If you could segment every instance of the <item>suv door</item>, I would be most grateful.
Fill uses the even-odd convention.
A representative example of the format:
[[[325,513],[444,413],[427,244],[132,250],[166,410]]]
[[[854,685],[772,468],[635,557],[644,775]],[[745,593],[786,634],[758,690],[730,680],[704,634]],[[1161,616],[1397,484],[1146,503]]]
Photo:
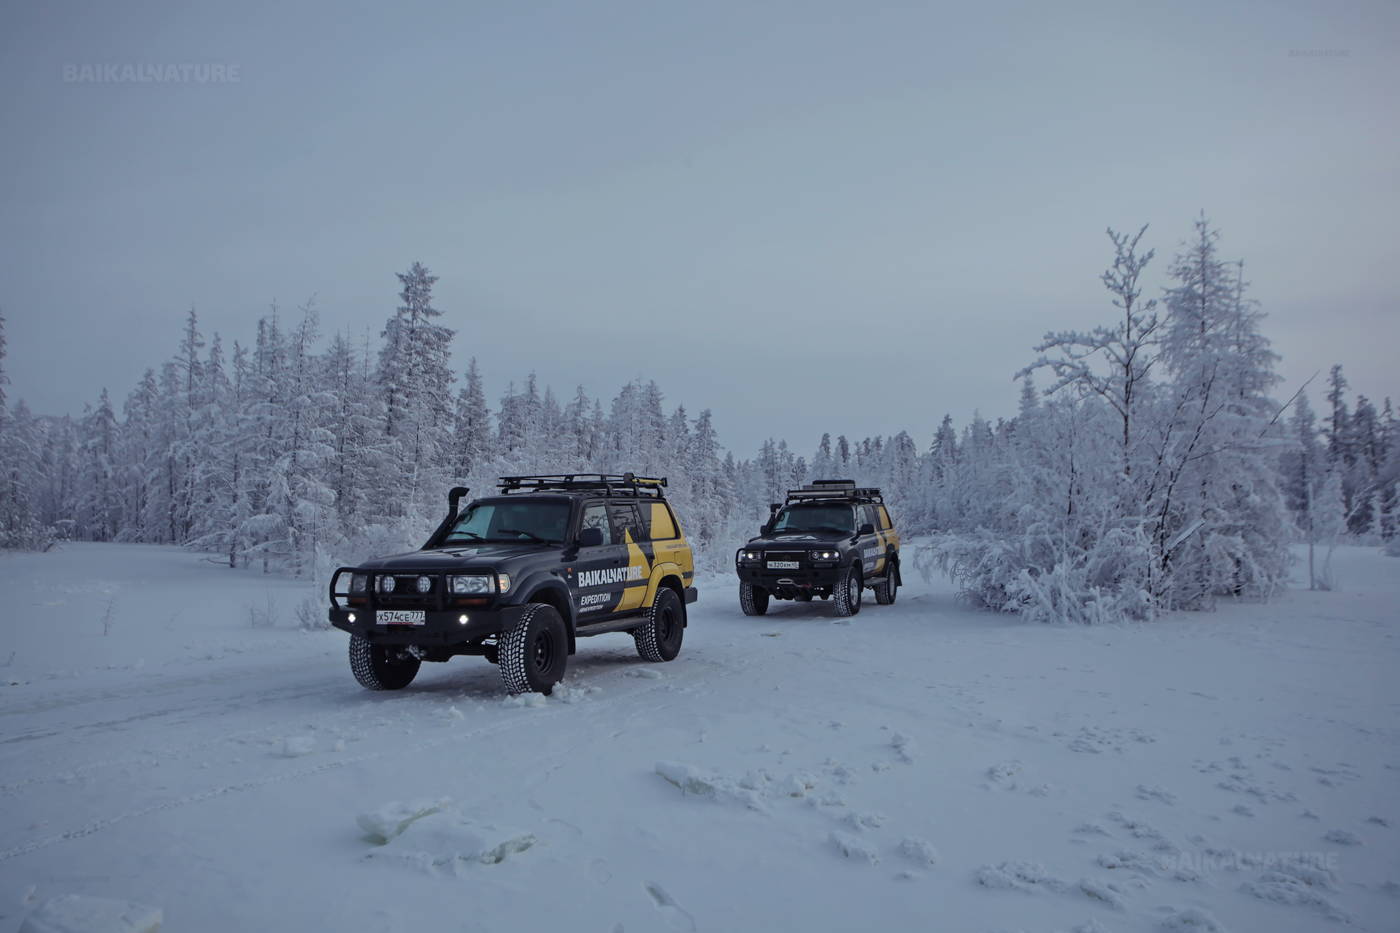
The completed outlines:
[[[585,502],[582,510],[579,531],[595,527],[603,532],[603,545],[580,547],[570,582],[580,620],[583,624],[596,620],[614,610],[619,602],[622,592],[621,580],[625,575],[626,547],[620,544],[621,536],[611,521],[609,504],[603,501]]]
[[[612,502],[608,504],[609,516],[612,523],[614,539],[622,550],[622,557],[620,565],[623,569],[622,577],[616,584],[618,598],[614,605],[614,612],[630,612],[641,608],[648,587],[651,569],[647,543],[650,538],[642,524],[636,503],[630,502]]]
[[[875,526],[881,539],[881,550],[888,560],[888,553],[891,548],[897,553],[900,546],[900,540],[886,506],[882,504],[876,506],[877,521]]]
[[[878,575],[884,564],[884,550],[879,532],[879,521],[872,504],[862,504],[857,507],[857,530],[869,523],[875,530],[874,534],[860,534],[857,545],[860,549],[864,574],[867,578]]]

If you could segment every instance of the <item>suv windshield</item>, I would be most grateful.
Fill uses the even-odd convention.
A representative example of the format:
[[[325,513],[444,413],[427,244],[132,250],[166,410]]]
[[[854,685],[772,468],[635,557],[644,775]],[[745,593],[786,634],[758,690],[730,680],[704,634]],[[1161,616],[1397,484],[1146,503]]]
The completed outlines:
[[[774,533],[786,533],[835,532],[849,534],[854,531],[853,513],[850,506],[842,504],[818,504],[814,503],[786,507],[779,514],[773,527]]]
[[[442,545],[482,542],[505,542],[562,543],[565,537],[570,511],[570,503],[561,501],[518,500],[477,502],[468,506],[442,541]]]

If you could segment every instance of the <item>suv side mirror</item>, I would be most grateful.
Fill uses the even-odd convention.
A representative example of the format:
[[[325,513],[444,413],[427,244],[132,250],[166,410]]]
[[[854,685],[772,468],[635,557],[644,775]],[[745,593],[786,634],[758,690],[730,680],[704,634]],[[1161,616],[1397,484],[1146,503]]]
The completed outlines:
[[[869,535],[873,535],[875,532],[874,524],[867,522],[861,525],[858,531],[858,535],[862,536]]]
[[[594,547],[604,545],[604,538],[602,529],[595,527],[581,529],[578,539],[578,545],[581,547]]]

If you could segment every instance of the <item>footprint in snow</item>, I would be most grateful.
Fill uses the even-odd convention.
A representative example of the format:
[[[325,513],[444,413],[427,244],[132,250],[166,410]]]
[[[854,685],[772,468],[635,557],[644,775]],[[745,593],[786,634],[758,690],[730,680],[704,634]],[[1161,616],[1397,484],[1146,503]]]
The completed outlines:
[[[644,884],[644,888],[667,923],[672,929],[689,933],[694,933],[697,928],[693,917],[676,903],[666,890],[657,883],[648,881]]]

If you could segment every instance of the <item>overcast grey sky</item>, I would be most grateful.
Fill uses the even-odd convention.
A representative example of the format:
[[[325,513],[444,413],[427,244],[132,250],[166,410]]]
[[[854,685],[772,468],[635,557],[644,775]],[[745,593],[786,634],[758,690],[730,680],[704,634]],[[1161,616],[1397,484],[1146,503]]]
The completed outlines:
[[[435,301],[458,332],[458,360],[479,356],[492,398],[532,367],[563,396],[578,382],[609,398],[629,377],[656,378],[672,403],[714,408],[722,439],[744,456],[769,433],[808,453],[823,429],[858,436],[909,428],[923,447],[942,415],[1011,414],[1018,393],[1010,378],[1044,330],[1101,323],[1112,311],[1097,279],[1111,256],[1103,229],[1151,223],[1152,287],[1164,285],[1167,260],[1202,207],[1223,231],[1223,253],[1244,259],[1291,385],[1338,360],[1359,392],[1400,395],[1395,363],[1400,342],[1400,4],[1389,2],[1099,4],[733,3],[55,3],[6,4],[0,41],[0,303],[8,320],[10,392],[43,413],[77,412],[106,385],[119,403],[142,373],[174,352],[183,313],[195,304],[206,331],[245,341],[272,298],[289,307],[316,293],[326,327],[377,332],[397,302],[395,273],[419,259],[440,276]],[[228,65],[237,81],[149,83],[72,80],[84,65]]]

